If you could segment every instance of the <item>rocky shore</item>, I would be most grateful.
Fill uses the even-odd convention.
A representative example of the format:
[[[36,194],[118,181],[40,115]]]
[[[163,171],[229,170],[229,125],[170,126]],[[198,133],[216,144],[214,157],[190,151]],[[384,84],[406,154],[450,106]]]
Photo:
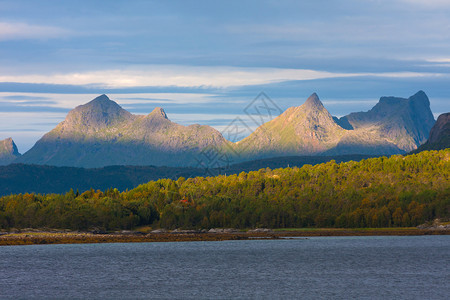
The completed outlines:
[[[113,243],[146,242],[211,241],[237,240],[258,239],[287,239],[304,237],[329,236],[365,236],[406,235],[450,235],[450,231],[447,227],[443,228],[439,227],[433,228],[392,228],[370,229],[300,229],[276,230],[260,228],[244,231],[236,229],[231,229],[215,228],[207,230],[183,230],[179,229],[173,230],[158,229],[147,232],[135,231],[121,231],[108,233],[100,230],[93,230],[89,232],[83,232],[64,230],[48,230],[26,229],[0,233],[0,246],[15,245],[58,244],[93,243]]]
[[[432,222],[428,222],[417,226],[418,229],[425,230],[436,230],[440,231],[445,230],[449,230],[450,232],[450,222],[441,220],[442,219],[436,219]]]

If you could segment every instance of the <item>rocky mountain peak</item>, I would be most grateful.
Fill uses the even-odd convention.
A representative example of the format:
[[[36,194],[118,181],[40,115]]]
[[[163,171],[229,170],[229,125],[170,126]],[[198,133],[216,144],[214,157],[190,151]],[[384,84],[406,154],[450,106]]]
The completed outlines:
[[[103,127],[115,123],[116,121],[131,117],[132,115],[115,102],[111,100],[104,94],[83,105],[81,105],[70,111],[65,121],[67,125],[79,126],[80,125],[90,127]]]
[[[123,110],[121,106],[116,103],[116,102],[111,100],[107,95],[103,94],[102,95],[97,97],[91,101],[84,105],[82,105],[74,109],[76,110],[79,108],[83,108],[83,110],[100,111],[98,112],[109,113],[117,112]]]
[[[429,100],[427,96],[424,91],[420,91],[415,94],[407,99],[398,97],[391,97],[393,96],[385,97],[381,97],[379,101],[372,110],[375,112],[385,112],[390,114],[395,113],[397,109],[403,108],[407,105],[420,109],[420,110],[429,108],[430,104]],[[418,111],[419,114],[423,111]]]
[[[408,98],[410,102],[419,103],[425,106],[429,106],[430,104],[429,98],[427,96],[424,91],[421,90],[412,96]]]
[[[411,115],[411,119],[414,126],[418,131],[416,140],[418,144],[424,143],[429,137],[430,130],[433,126],[435,124],[435,120],[430,108],[430,102],[427,96],[423,91],[420,91],[408,98],[408,109]]]
[[[0,165],[3,165],[8,164],[14,161],[17,157],[21,156],[21,155],[18,151],[18,149],[14,142],[12,138],[7,138],[7,139],[0,141]]]
[[[108,96],[105,94],[103,94],[95,98],[89,102],[87,103],[104,103],[106,104],[110,102],[115,102],[111,100],[110,100]]]
[[[408,104],[415,114],[420,115],[418,116],[422,115],[425,111],[427,112],[429,111],[424,117],[432,120],[432,126],[434,123],[434,117],[433,117],[429,108],[430,107],[430,103],[429,99],[426,94],[422,91],[420,91],[408,98]],[[428,120],[423,120],[426,121],[430,121]]]
[[[163,108],[159,107],[156,107],[149,115],[149,116],[159,118],[168,119],[168,118]]]
[[[344,134],[346,130],[342,128],[335,122],[330,114],[323,105],[316,93],[313,93],[301,106],[289,108],[279,116],[257,128],[250,136],[239,142],[238,147],[245,149],[252,149],[250,153],[259,157],[267,157],[277,155],[290,155],[300,153],[307,155],[321,153],[337,145],[340,137]]]
[[[310,95],[303,105],[304,105],[304,107],[311,109],[324,109],[324,107],[317,94],[316,93],[312,93],[314,94]]]
[[[397,97],[388,96],[384,96],[382,97],[381,97],[375,107],[387,107],[389,106],[401,104],[405,99]]]
[[[370,110],[365,112],[352,113],[339,119],[340,123],[347,122],[356,130],[365,129],[375,132],[381,137],[394,144],[400,149],[405,152],[412,151],[427,140],[431,128],[435,121],[430,108],[430,103],[427,96],[422,90],[408,98],[392,97],[381,97],[379,102]]]
[[[17,147],[12,138],[11,137],[4,140],[0,141],[0,153],[6,153],[14,155],[20,155],[18,151]]]

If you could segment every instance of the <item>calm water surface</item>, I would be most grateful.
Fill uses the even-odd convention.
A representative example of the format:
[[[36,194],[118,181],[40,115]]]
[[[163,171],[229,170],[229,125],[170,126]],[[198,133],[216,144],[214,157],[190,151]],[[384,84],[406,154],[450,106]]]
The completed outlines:
[[[14,246],[0,247],[0,298],[109,298],[155,298],[186,299],[220,298],[315,299],[319,298],[338,299],[450,299],[450,236],[420,236],[416,237],[317,237],[304,240],[265,240],[209,242],[146,243]]]

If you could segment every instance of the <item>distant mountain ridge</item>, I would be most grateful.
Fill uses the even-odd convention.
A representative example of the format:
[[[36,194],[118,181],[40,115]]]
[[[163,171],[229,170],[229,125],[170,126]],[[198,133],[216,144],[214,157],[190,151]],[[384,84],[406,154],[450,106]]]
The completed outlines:
[[[68,113],[67,118],[39,140],[33,148],[13,162],[20,163],[91,168],[112,165],[145,165],[183,167],[187,166],[199,167],[199,160],[212,149],[216,152],[225,153],[233,163],[273,157],[308,155],[346,155],[351,154],[374,155],[406,153],[415,149],[428,138],[428,134],[435,121],[431,112],[429,99],[422,90],[407,99],[394,97],[384,97],[368,112],[352,113],[339,119],[332,116],[323,105],[316,93],[312,94],[303,105],[289,108],[279,116],[257,128],[250,136],[236,143],[229,142],[216,130],[210,126],[198,125],[183,126],[170,121],[162,108],[155,108],[149,115],[134,115],[125,110],[105,95],[101,95],[88,103],[77,107]],[[216,167],[207,163],[203,167]]]

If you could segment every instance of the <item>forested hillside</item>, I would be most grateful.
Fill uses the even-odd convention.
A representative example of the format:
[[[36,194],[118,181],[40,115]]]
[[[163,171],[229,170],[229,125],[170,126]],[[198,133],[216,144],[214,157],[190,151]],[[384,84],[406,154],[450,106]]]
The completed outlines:
[[[261,227],[279,228],[288,227],[373,227],[414,226],[437,217],[450,218],[450,149],[438,151],[427,151],[411,155],[373,158],[356,162],[337,163],[333,161],[315,166],[307,165],[300,168],[264,169],[236,175],[211,177],[181,178],[177,180],[164,179],[150,182],[128,192],[121,193],[115,189],[104,191],[88,191],[79,195],[72,191],[64,195],[51,194],[47,195],[23,194],[0,197],[0,227],[5,228],[43,227],[80,229],[101,228],[106,230],[127,229],[142,225],[169,228],[197,228],[230,227],[238,228]]]
[[[221,174],[238,174],[243,171],[248,172],[268,167],[273,169],[282,167],[295,166],[300,167],[306,164],[317,164],[327,162],[333,159],[338,162],[353,160],[357,161],[370,157],[363,155],[344,155],[342,156],[297,156],[270,158],[230,165],[223,168],[209,169],[181,167],[130,166],[110,166],[101,168],[91,169],[34,165],[16,164],[5,166],[0,166],[0,196],[23,193],[66,193],[72,189],[84,192],[92,188],[103,190],[113,187],[121,191],[130,190],[151,180],[155,181],[162,178],[171,178],[205,176],[213,176]]]

